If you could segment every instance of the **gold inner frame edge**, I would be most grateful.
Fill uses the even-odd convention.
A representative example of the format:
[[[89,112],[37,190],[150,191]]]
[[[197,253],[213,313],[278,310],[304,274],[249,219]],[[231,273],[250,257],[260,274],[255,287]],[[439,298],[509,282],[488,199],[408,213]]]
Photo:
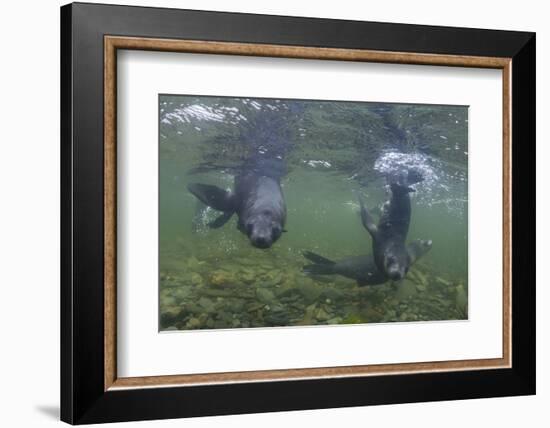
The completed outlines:
[[[150,38],[105,36],[104,41],[104,390],[232,383],[350,377],[503,368],[511,367],[511,329],[512,325],[511,312],[511,185],[512,181],[511,158],[511,58],[431,54],[297,46]],[[210,54],[367,62],[485,68],[501,69],[503,85],[503,305],[503,347],[502,358],[410,363],[366,365],[215,373],[117,378],[116,355],[117,326],[116,321],[116,176],[116,97],[117,79],[116,66],[118,49]]]

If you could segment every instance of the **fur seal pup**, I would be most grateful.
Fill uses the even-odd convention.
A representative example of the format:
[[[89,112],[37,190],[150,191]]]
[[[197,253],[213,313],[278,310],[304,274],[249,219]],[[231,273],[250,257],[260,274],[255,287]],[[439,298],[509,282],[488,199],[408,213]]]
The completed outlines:
[[[308,251],[303,254],[305,258],[314,263],[303,267],[303,272],[309,275],[339,275],[356,280],[359,286],[376,285],[380,285],[385,283],[390,279],[383,272],[378,269],[372,255],[353,256],[344,258],[340,260],[334,261]],[[432,246],[432,240],[422,240],[418,239],[409,243],[406,247],[409,260],[409,267],[413,265],[416,261],[430,250]]]
[[[395,281],[403,279],[411,264],[410,256],[405,245],[411,217],[411,205],[409,193],[416,191],[410,185],[422,181],[422,177],[414,171],[410,171],[390,181],[391,197],[384,205],[383,211],[377,225],[367,209],[362,197],[358,195],[362,223],[372,237],[373,243],[373,256],[377,268],[389,278]]]
[[[238,217],[237,228],[247,235],[252,245],[263,249],[268,248],[277,241],[283,232],[286,219],[286,205],[280,183],[280,173],[283,169],[274,159],[269,161],[256,163],[253,167],[247,166],[242,172],[235,176],[234,183],[234,188],[232,192],[224,190],[216,186],[197,183],[191,183],[187,186],[189,191],[203,203],[216,210],[221,211],[222,215],[208,225],[212,228],[220,228],[236,213]]]

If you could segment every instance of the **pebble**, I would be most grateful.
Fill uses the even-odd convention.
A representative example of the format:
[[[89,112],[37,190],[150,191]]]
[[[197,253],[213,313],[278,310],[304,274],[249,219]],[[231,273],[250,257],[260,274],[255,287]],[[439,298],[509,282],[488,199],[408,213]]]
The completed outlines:
[[[172,306],[176,304],[176,300],[174,297],[168,296],[164,296],[166,297],[162,297],[161,302],[163,306]]]
[[[253,273],[246,272],[241,275],[240,278],[243,282],[247,284],[251,284],[255,282],[256,280],[256,275]]]
[[[421,284],[417,284],[416,286],[416,290],[420,292],[422,292],[426,291],[427,287],[425,285]]]
[[[450,286],[451,284],[452,283],[438,276],[434,279],[436,279],[436,281],[446,286]]]
[[[191,284],[195,286],[202,286],[204,281],[201,275],[195,272],[194,271],[191,275]]]
[[[201,297],[198,301],[198,304],[202,307],[207,311],[209,312],[213,310],[214,308],[214,303],[209,299],[205,297]]]
[[[192,292],[191,287],[187,286],[179,286],[181,287],[174,288],[172,292],[174,297],[181,301],[182,300],[188,297],[191,293]]]
[[[307,304],[316,301],[322,292],[322,288],[308,282],[300,283],[296,288],[302,295]]]
[[[223,271],[217,271],[213,273],[210,276],[209,280],[212,285],[219,286],[224,286],[228,285],[232,282],[234,282],[234,278],[233,277],[229,272]]]
[[[330,314],[326,312],[323,308],[319,308],[316,314],[315,313],[315,318],[318,320],[323,321],[327,320],[331,317]]]
[[[256,291],[256,295],[259,301],[263,303],[268,304],[274,301],[275,300],[275,296],[272,292],[267,289],[263,288],[258,288]]]
[[[196,270],[201,264],[201,262],[194,256],[192,256],[187,259],[187,266],[189,269],[190,270]]]
[[[190,329],[192,329],[200,327],[201,323],[199,319],[194,317],[191,317],[186,324],[186,327]]]
[[[324,289],[322,292],[323,296],[328,300],[333,301],[338,301],[345,298],[346,297],[345,292],[335,287],[331,287]]]

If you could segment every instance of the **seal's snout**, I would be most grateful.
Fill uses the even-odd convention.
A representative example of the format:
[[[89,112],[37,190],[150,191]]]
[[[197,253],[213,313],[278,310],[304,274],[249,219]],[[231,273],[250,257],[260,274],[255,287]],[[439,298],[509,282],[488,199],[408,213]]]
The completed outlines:
[[[265,237],[255,237],[251,239],[252,244],[256,247],[265,249],[270,247],[272,243],[271,240]]]
[[[246,232],[252,245],[257,248],[265,249],[266,248],[270,248],[280,235],[282,233],[275,233],[275,229],[273,224],[273,220],[267,216],[263,215],[261,216],[257,216],[249,221],[246,225]],[[279,227],[277,230],[281,230]]]
[[[404,276],[400,271],[396,270],[394,271],[390,271],[388,275],[391,280],[396,281],[400,281]]]
[[[403,279],[405,277],[406,273],[406,269],[398,264],[396,263],[391,265],[390,265],[387,270],[387,275],[389,279],[395,281],[399,281]]]

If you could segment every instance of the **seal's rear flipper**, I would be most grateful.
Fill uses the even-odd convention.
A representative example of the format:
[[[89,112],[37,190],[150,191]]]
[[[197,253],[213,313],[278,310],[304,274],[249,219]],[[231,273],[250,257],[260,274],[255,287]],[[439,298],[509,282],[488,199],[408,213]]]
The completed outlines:
[[[313,262],[317,264],[328,265],[333,265],[336,263],[335,262],[319,255],[309,251],[305,251],[303,254],[304,257]]]
[[[235,211],[234,204],[234,199],[231,193],[213,185],[194,183],[190,183],[187,187],[190,192],[205,204],[218,211],[229,212],[233,213]],[[213,222],[218,222],[218,219]],[[228,220],[227,218],[224,223]]]
[[[373,218],[367,209],[363,200],[362,196],[358,193],[357,194],[360,206],[360,211],[362,223],[363,225],[371,235],[374,239],[378,231],[378,229]]]
[[[226,224],[230,219],[232,217],[233,213],[232,211],[228,211],[223,214],[208,224],[209,227],[215,229],[219,228]]]
[[[326,275],[335,274],[333,265],[321,264],[311,264],[303,267],[302,270],[305,273],[311,275]]]
[[[314,263],[314,264],[307,265],[302,268],[302,271],[307,274],[314,275],[323,275],[334,274],[334,268],[335,262],[312,252],[308,251],[303,253],[303,256]]]

